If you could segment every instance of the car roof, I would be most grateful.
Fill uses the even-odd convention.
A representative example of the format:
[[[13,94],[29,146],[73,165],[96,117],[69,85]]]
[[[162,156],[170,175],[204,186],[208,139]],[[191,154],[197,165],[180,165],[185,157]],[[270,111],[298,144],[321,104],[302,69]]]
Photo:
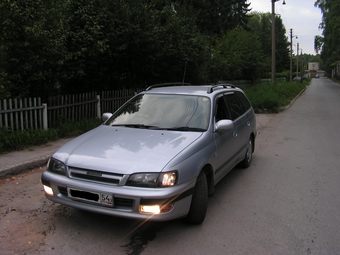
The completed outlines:
[[[213,95],[222,91],[236,91],[234,90],[243,91],[231,84],[227,84],[205,85],[196,85],[176,83],[165,83],[163,84],[159,84],[153,85],[149,87],[144,91],[141,93],[150,94],[148,93],[171,94],[193,95],[208,96],[208,97],[213,96]]]

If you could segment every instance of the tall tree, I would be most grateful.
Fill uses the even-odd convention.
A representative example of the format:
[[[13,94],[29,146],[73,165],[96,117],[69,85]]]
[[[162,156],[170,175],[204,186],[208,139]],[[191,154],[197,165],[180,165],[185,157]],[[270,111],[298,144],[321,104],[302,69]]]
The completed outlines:
[[[320,26],[323,30],[323,35],[321,56],[326,68],[326,71],[330,72],[332,67],[336,62],[340,61],[340,47],[339,49],[340,41],[340,15],[339,17],[340,9],[340,2],[337,0],[318,0],[315,2],[315,6],[319,7],[323,15],[322,22]],[[321,46],[319,42],[320,42],[319,38],[316,38],[317,47]]]
[[[0,4],[0,57],[0,80],[1,84],[9,94],[14,97],[31,95],[38,96],[43,96],[49,94],[53,88],[47,81],[54,80],[56,75],[56,64],[60,59],[60,54],[61,50],[57,42],[59,37],[58,31],[59,4],[58,0],[45,1],[41,0],[31,1],[14,1],[1,1]]]
[[[229,1],[221,0],[195,0],[189,1],[177,0],[173,1],[182,4],[180,5],[184,5],[190,6],[190,9],[194,12],[196,23],[199,27],[200,31],[206,34],[220,35],[236,27],[245,27],[248,21],[250,8],[249,9],[250,3],[246,0],[227,0]]]
[[[215,52],[214,63],[215,61],[215,66],[214,71],[219,80],[232,80],[236,79],[245,80],[250,80],[254,81],[260,78],[265,66],[262,64],[264,63],[263,58],[264,57],[261,43],[257,34],[256,33],[239,28],[231,30],[218,40]]]
[[[253,15],[252,16],[248,24],[249,29],[258,35],[258,39],[261,43],[262,47],[261,47],[263,55],[263,64],[266,68],[262,75],[262,78],[269,78],[271,70],[271,51],[272,47],[271,28],[271,13],[266,13],[254,12],[250,14]],[[286,35],[286,30],[283,24],[281,17],[276,16],[275,24],[276,42],[276,69],[279,73],[285,70],[289,70],[289,60],[290,62],[289,53],[289,45],[288,38]]]

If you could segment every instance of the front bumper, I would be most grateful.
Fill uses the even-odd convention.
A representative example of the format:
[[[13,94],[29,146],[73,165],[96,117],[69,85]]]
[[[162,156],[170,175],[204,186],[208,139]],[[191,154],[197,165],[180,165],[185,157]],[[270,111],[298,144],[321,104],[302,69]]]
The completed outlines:
[[[195,185],[195,178],[191,181],[171,187],[163,188],[145,188],[126,186],[111,185],[99,183],[84,181],[73,179],[46,171],[42,175],[41,179],[43,184],[51,188],[53,192],[52,196],[45,193],[46,198],[54,202],[79,209],[109,215],[143,220],[147,219],[157,221],[165,221],[186,216],[189,212],[193,189]],[[69,197],[68,192],[68,187],[95,193],[99,193],[112,194],[113,198],[113,206],[106,206],[88,201],[80,201]],[[169,212],[156,214],[145,214],[139,212],[139,205],[164,205],[173,203],[173,207]]]

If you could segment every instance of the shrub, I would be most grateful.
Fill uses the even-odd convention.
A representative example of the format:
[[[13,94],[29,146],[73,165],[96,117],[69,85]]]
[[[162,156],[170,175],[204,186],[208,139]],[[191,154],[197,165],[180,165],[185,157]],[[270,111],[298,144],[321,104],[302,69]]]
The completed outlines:
[[[305,88],[309,81],[305,80],[303,83],[298,82],[294,82],[278,83],[273,85],[268,83],[269,84],[258,85],[245,89],[245,92],[250,101],[251,102],[256,113],[266,112],[267,113],[275,113],[279,112],[281,108],[286,106]]]
[[[74,137],[86,132],[96,127],[102,123],[99,119],[87,119],[74,123],[67,121],[60,125],[58,128],[46,130],[33,130],[13,131],[9,129],[5,128],[0,129],[0,153],[10,152],[11,151],[20,150],[31,147],[40,145],[52,141],[56,140],[60,138],[70,137]]]

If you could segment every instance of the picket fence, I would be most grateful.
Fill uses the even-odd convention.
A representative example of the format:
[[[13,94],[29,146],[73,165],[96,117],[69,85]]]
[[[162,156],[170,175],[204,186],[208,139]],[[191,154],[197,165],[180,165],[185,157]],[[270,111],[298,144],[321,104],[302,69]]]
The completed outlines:
[[[0,100],[0,128],[6,128],[15,131],[37,129],[42,129],[55,128],[66,120],[69,121],[76,122],[85,119],[101,118],[102,113],[107,112],[113,112],[126,101],[143,89],[123,89],[125,90],[105,91],[99,93],[95,92],[86,93],[74,95],[65,95],[52,97],[48,98],[47,103],[42,103],[40,98],[8,99]]]

